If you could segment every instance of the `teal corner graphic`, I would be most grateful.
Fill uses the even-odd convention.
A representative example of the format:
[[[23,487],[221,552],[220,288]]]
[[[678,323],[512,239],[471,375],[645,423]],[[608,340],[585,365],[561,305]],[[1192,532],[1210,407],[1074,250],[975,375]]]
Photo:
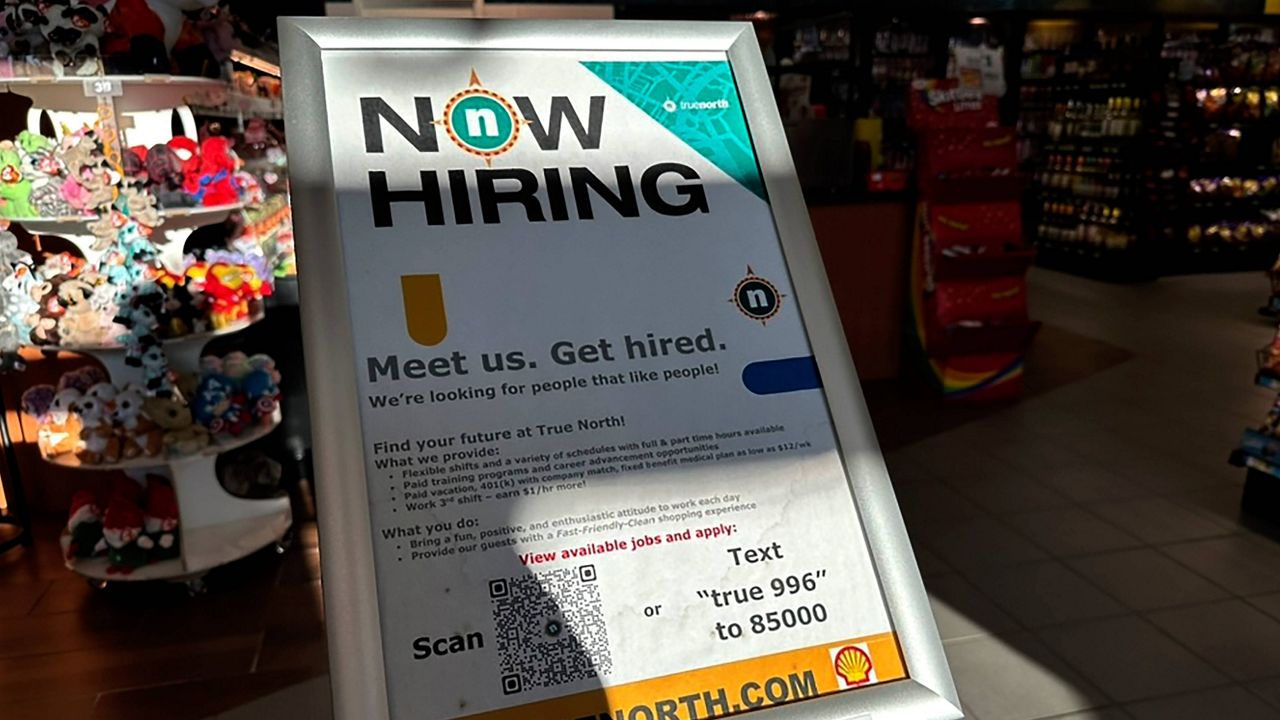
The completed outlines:
[[[592,61],[581,64],[743,186],[762,199],[767,199],[729,63],[722,61],[691,61],[669,62],[660,61],[606,62]]]

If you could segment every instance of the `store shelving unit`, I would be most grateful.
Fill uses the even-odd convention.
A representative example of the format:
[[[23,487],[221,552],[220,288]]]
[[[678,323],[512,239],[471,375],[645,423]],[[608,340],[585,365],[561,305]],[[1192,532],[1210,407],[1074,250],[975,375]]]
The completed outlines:
[[[282,552],[291,539],[292,514],[290,499],[285,495],[260,499],[244,499],[227,494],[217,478],[217,456],[265,437],[282,422],[279,409],[269,421],[234,438],[219,438],[201,452],[186,456],[145,457],[106,465],[83,464],[73,456],[46,457],[48,463],[65,469],[88,472],[121,471],[138,481],[148,473],[164,469],[172,483],[178,503],[181,555],[176,559],[148,564],[128,574],[112,573],[104,558],[68,560],[68,568],[86,577],[96,588],[115,581],[169,580],[185,582],[192,593],[204,591],[204,575],[210,570],[273,545]],[[80,112],[92,108],[110,143],[120,147],[126,141],[117,124],[118,113],[170,109],[184,105],[189,97],[215,98],[225,94],[226,84],[202,78],[102,76],[87,78],[22,78],[5,81],[12,90],[33,99],[33,118],[43,111]],[[196,228],[223,223],[241,204],[161,209],[162,222],[152,231],[159,261],[172,270],[181,269],[185,242]],[[242,331],[263,318],[260,307],[251,317],[211,331],[166,339],[164,345],[170,368],[181,374],[196,374],[205,345],[215,338]],[[102,252],[92,248],[96,240],[87,227],[96,217],[9,218],[34,236],[47,234],[66,238],[91,262]],[[51,354],[67,351],[93,356],[102,364],[115,385],[142,381],[142,370],[125,362],[126,349],[117,343],[94,346],[39,346],[40,351]]]
[[[1269,267],[1280,249],[1280,111],[1280,48],[1275,29],[1252,24],[1168,23],[1160,56],[1164,84],[1162,117],[1152,136],[1152,203],[1173,211],[1153,215],[1153,232],[1159,246],[1162,270],[1166,273],[1256,270]]]
[[[1145,236],[1145,197],[1141,189],[1142,162],[1148,116],[1148,72],[1144,72],[1144,59],[1149,51],[1150,23],[1098,24],[1058,19],[1028,22],[1023,41],[1020,80],[1020,156],[1031,181],[1024,202],[1024,222],[1029,240],[1036,245],[1038,262],[1047,267],[1107,280],[1134,280],[1154,277],[1148,240]]]

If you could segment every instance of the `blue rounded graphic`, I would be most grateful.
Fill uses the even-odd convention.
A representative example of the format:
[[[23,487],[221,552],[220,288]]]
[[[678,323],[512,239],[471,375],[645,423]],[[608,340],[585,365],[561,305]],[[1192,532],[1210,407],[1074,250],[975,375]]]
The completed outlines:
[[[451,109],[448,119],[451,130],[460,143],[479,152],[490,152],[500,149],[511,140],[515,127],[515,121],[508,107],[495,98],[481,94],[473,94],[458,100]]]

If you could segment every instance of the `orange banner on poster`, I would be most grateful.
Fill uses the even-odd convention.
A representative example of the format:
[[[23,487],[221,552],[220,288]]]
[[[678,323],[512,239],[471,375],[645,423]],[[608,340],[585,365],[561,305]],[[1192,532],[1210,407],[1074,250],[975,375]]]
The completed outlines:
[[[708,720],[750,710],[797,701],[905,678],[906,672],[895,634],[885,634],[815,646],[690,671],[469,716],[464,720],[527,720],[534,717],[549,720],[690,720],[694,718]]]

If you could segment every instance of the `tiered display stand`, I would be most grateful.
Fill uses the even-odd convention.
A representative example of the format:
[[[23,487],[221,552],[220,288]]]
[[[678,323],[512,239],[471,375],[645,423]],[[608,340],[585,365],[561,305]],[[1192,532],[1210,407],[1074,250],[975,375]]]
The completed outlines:
[[[282,553],[291,540],[292,512],[288,495],[261,499],[242,499],[225,492],[216,475],[217,456],[268,435],[282,420],[278,410],[269,424],[248,430],[240,437],[215,442],[201,452],[192,455],[139,458],[112,464],[87,465],[70,456],[45,459],[58,467],[95,472],[119,469],[137,480],[160,467],[168,470],[179,505],[180,558],[146,565],[128,574],[111,573],[104,558],[69,560],[68,568],[86,577],[94,587],[105,587],[109,582],[159,580],[185,582],[192,593],[204,592],[204,576],[208,571],[273,545]],[[226,86],[216,80],[162,76],[99,76],[87,78],[20,78],[3,81],[4,87],[33,99],[33,118],[42,110],[50,112],[95,112],[108,144],[108,156],[119,165],[119,153],[126,138],[116,121],[117,114],[171,109],[184,105],[187,96],[218,91]],[[241,205],[161,210],[162,223],[152,231],[160,260],[170,269],[181,269],[185,241],[196,227],[221,223]],[[259,315],[217,330],[165,340],[164,344],[171,368],[181,374],[197,374],[205,345],[213,338],[241,331],[263,317]],[[91,263],[102,254],[92,249],[96,239],[87,228],[93,217],[61,217],[57,218],[9,218],[33,235],[56,235],[70,240]],[[65,351],[91,355],[101,362],[115,385],[142,381],[141,370],[126,364],[123,345],[86,346],[39,346],[42,353]],[[133,144],[165,141],[169,138],[133,138]]]
[[[1249,514],[1275,522],[1280,522],[1280,396],[1277,397],[1263,427],[1245,429],[1240,446],[1232,452],[1228,462],[1246,469],[1246,480],[1242,496],[1242,508]],[[1280,328],[1277,328],[1277,339],[1269,346],[1258,351],[1259,369],[1254,378],[1255,385],[1280,393],[1280,375],[1274,361],[1276,351],[1280,346]]]
[[[912,120],[919,137],[922,157],[918,174],[920,199],[912,251],[910,294],[915,339],[937,386],[948,400],[984,401],[1016,397],[1022,390],[1023,360],[1039,324],[1028,320],[1025,272],[1036,254],[1022,242],[1019,202],[1022,184],[1016,173],[1016,137],[1013,129],[996,127],[994,100],[977,95],[965,101],[950,87],[943,86],[919,92],[913,98]]]

